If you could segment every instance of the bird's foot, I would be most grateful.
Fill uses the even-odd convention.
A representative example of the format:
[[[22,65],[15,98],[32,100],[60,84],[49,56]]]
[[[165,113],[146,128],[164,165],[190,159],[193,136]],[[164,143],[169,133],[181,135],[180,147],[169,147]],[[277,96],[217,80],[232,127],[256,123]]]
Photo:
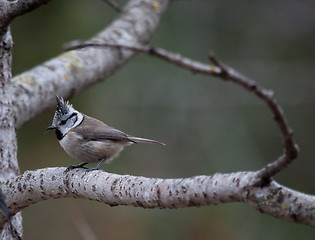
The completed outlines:
[[[78,168],[89,169],[83,166],[87,164],[88,163],[80,163],[82,164],[74,165],[70,165],[69,168],[68,166],[64,172],[65,172],[65,173],[73,169]]]
[[[104,171],[101,169],[99,169],[100,165],[107,159],[105,158],[103,158],[97,165],[97,166],[89,168],[86,168],[86,171],[90,171],[99,170]]]

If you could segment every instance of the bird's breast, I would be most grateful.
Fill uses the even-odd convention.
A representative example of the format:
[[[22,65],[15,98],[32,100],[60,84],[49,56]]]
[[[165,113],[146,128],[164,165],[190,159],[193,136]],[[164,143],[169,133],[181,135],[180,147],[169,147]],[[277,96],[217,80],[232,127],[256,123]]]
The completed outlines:
[[[59,142],[65,151],[72,157],[81,161],[89,163],[95,162],[99,162],[101,159],[106,158],[106,162],[110,161],[117,156],[124,146],[120,143],[109,140],[96,141],[86,140],[79,135],[73,131],[69,131]]]

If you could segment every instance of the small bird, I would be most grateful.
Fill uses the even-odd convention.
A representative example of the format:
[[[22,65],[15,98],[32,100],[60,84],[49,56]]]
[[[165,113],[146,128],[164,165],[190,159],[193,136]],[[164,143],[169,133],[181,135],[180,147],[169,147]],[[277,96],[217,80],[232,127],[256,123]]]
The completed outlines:
[[[104,162],[108,163],[114,159],[123,149],[126,146],[137,143],[152,143],[161,145],[165,145],[164,143],[149,139],[131,136],[104,123],[94,118],[88,116],[74,109],[68,101],[64,101],[62,97],[57,96],[57,105],[52,124],[45,130],[55,130],[56,135],[62,148],[72,157],[82,161],[83,163],[76,165],[72,165],[67,168],[66,171],[76,168],[83,168],[90,171],[99,169],[100,165]],[[83,167],[89,163],[98,163],[96,167],[89,168]]]

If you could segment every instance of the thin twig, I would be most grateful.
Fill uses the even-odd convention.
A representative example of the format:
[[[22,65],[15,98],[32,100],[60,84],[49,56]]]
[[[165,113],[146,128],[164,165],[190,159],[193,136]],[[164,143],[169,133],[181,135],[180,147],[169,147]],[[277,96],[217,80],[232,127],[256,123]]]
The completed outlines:
[[[209,55],[210,60],[214,63],[214,66],[210,66],[206,64],[190,59],[181,55],[166,51],[166,50],[149,46],[130,45],[122,45],[118,43],[102,42],[74,42],[66,46],[66,50],[80,49],[86,47],[115,47],[121,49],[125,49],[140,52],[159,57],[170,62],[193,72],[218,77],[222,79],[231,81],[241,86],[261,99],[267,104],[274,116],[274,118],[281,133],[284,145],[284,152],[279,158],[262,169],[258,171],[257,177],[258,181],[257,184],[261,185],[268,184],[272,176],[274,176],[292,162],[298,155],[299,150],[297,145],[293,139],[293,133],[285,117],[282,109],[274,96],[273,91],[265,89],[257,84],[257,83],[236,71],[232,68],[224,64],[220,61],[212,54]]]
[[[119,13],[123,12],[122,11],[122,10],[119,4],[114,0],[102,0],[105,2],[109,5],[115,10]]]
[[[145,53],[150,55],[157,56],[170,62],[197,73],[201,73],[216,76],[220,76],[223,70],[215,66],[210,66],[184,57],[179,54],[169,52],[163,49],[148,46],[136,45],[123,45],[118,43],[106,42],[101,42],[89,41],[83,42],[77,41],[73,41],[63,45],[63,49],[68,51],[70,50],[81,49],[87,47],[112,47],[119,48]]]
[[[223,77],[236,83],[240,85],[250,92],[251,92],[261,99],[267,104],[274,116],[273,116],[281,133],[283,139],[284,147],[284,151],[282,155],[277,159],[273,162],[269,164],[258,172],[257,177],[260,180],[256,183],[260,185],[268,184],[271,178],[290,164],[293,160],[297,158],[299,150],[298,145],[294,142],[293,137],[293,132],[289,126],[284,114],[283,110],[277,101],[274,95],[273,91],[264,89],[260,86],[254,81],[242,75],[218,60],[212,55],[211,59],[216,65],[222,69]]]

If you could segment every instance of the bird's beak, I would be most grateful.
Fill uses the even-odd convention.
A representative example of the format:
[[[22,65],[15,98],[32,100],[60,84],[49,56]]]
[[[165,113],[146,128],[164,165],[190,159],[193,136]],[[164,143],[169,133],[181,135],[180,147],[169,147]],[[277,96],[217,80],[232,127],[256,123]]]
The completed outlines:
[[[46,130],[52,130],[56,129],[55,126],[52,125],[48,127],[47,126]]]

